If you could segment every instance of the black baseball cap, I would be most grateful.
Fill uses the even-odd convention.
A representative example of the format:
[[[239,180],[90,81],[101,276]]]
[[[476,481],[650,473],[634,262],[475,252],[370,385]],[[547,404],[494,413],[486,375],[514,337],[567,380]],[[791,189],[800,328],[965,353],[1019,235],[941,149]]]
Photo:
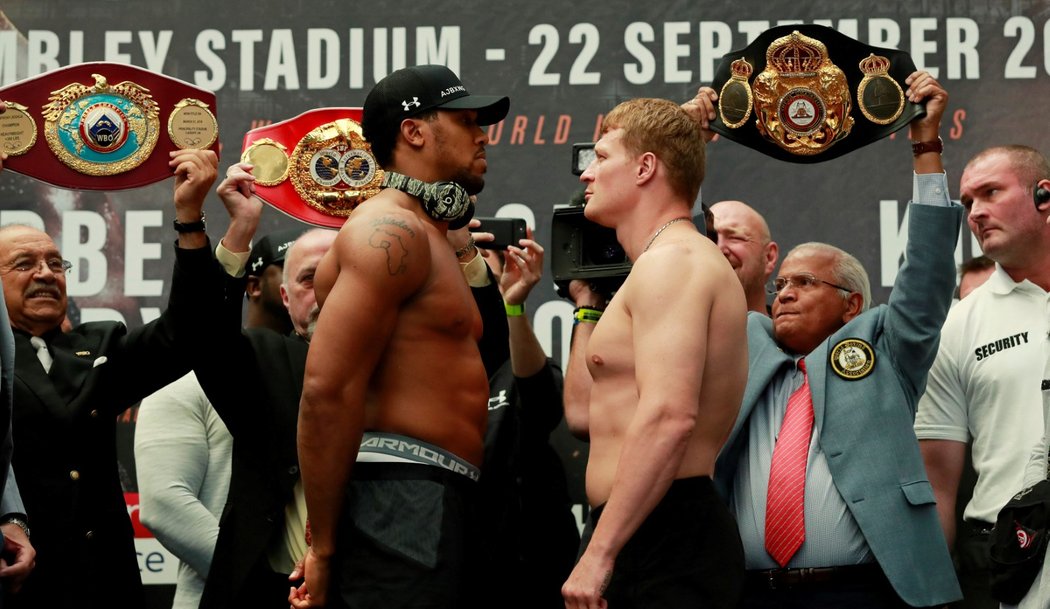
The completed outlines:
[[[304,228],[296,228],[275,231],[260,238],[253,246],[245,266],[245,273],[250,276],[261,276],[269,265],[277,263],[283,263],[287,251],[299,236],[304,232]]]
[[[369,139],[370,132],[380,131],[395,120],[398,125],[403,120],[433,109],[456,110],[470,109],[478,111],[477,122],[480,126],[498,123],[507,115],[509,108],[509,97],[472,95],[453,71],[442,65],[421,65],[400,69],[390,74],[378,82],[369,93],[364,103],[362,125],[365,139]]]

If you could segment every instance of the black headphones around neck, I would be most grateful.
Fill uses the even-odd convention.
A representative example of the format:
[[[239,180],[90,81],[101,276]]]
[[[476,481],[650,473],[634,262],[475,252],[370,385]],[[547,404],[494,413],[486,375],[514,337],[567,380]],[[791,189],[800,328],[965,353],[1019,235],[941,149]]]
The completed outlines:
[[[455,230],[467,225],[474,213],[474,206],[467,191],[457,183],[448,181],[429,183],[394,172],[387,171],[383,177],[382,187],[395,189],[406,193],[419,199],[428,216],[437,221],[448,222],[450,230]]]
[[[1035,205],[1038,211],[1040,205],[1050,202],[1050,190],[1049,190],[1038,185],[1042,180],[1037,181],[1033,187],[1033,198]]]

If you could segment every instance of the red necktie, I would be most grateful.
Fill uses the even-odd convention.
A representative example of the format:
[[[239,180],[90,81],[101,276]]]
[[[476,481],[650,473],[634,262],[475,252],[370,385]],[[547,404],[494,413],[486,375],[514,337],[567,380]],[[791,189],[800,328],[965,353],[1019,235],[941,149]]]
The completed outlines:
[[[765,527],[765,546],[769,554],[782,567],[786,566],[805,540],[804,495],[808,454],[814,418],[812,400],[804,362],[800,360],[798,365],[803,374],[803,384],[790,396],[778,438],[773,451],[768,488]]]

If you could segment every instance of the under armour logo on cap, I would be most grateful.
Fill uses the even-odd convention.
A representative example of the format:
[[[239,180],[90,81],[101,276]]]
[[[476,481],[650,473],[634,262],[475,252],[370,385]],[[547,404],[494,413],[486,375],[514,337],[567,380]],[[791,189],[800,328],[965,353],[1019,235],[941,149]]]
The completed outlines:
[[[256,261],[251,263],[252,272],[253,271],[258,271],[261,266],[262,268],[264,260],[263,262],[263,256],[260,256]]]
[[[412,117],[436,109],[453,111],[458,110],[477,110],[476,123],[483,126],[497,123],[506,117],[509,106],[508,97],[475,95],[470,94],[458,76],[446,66],[434,64],[401,68],[380,79],[366,97],[363,109],[361,125],[365,139],[370,141],[386,130],[395,131],[405,118]]]

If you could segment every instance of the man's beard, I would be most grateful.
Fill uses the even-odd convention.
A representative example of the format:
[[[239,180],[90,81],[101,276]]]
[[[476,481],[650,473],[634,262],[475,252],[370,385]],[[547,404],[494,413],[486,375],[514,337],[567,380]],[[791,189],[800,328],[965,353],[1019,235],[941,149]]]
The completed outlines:
[[[475,195],[481,192],[484,187],[484,179],[483,175],[476,175],[472,173],[469,165],[467,167],[458,169],[448,180],[456,183],[463,187],[469,195]],[[439,124],[435,129],[436,146],[439,153],[445,155],[449,153],[449,147],[446,134],[442,127]],[[472,165],[477,157],[471,159],[470,165]],[[479,150],[476,154],[480,154]]]
[[[483,175],[476,175],[467,170],[460,170],[450,181],[457,183],[465,189],[469,195],[476,195],[483,190],[485,184]]]
[[[306,334],[304,337],[308,342],[312,340],[319,318],[319,307],[316,304],[310,311],[308,315],[308,320]]]

